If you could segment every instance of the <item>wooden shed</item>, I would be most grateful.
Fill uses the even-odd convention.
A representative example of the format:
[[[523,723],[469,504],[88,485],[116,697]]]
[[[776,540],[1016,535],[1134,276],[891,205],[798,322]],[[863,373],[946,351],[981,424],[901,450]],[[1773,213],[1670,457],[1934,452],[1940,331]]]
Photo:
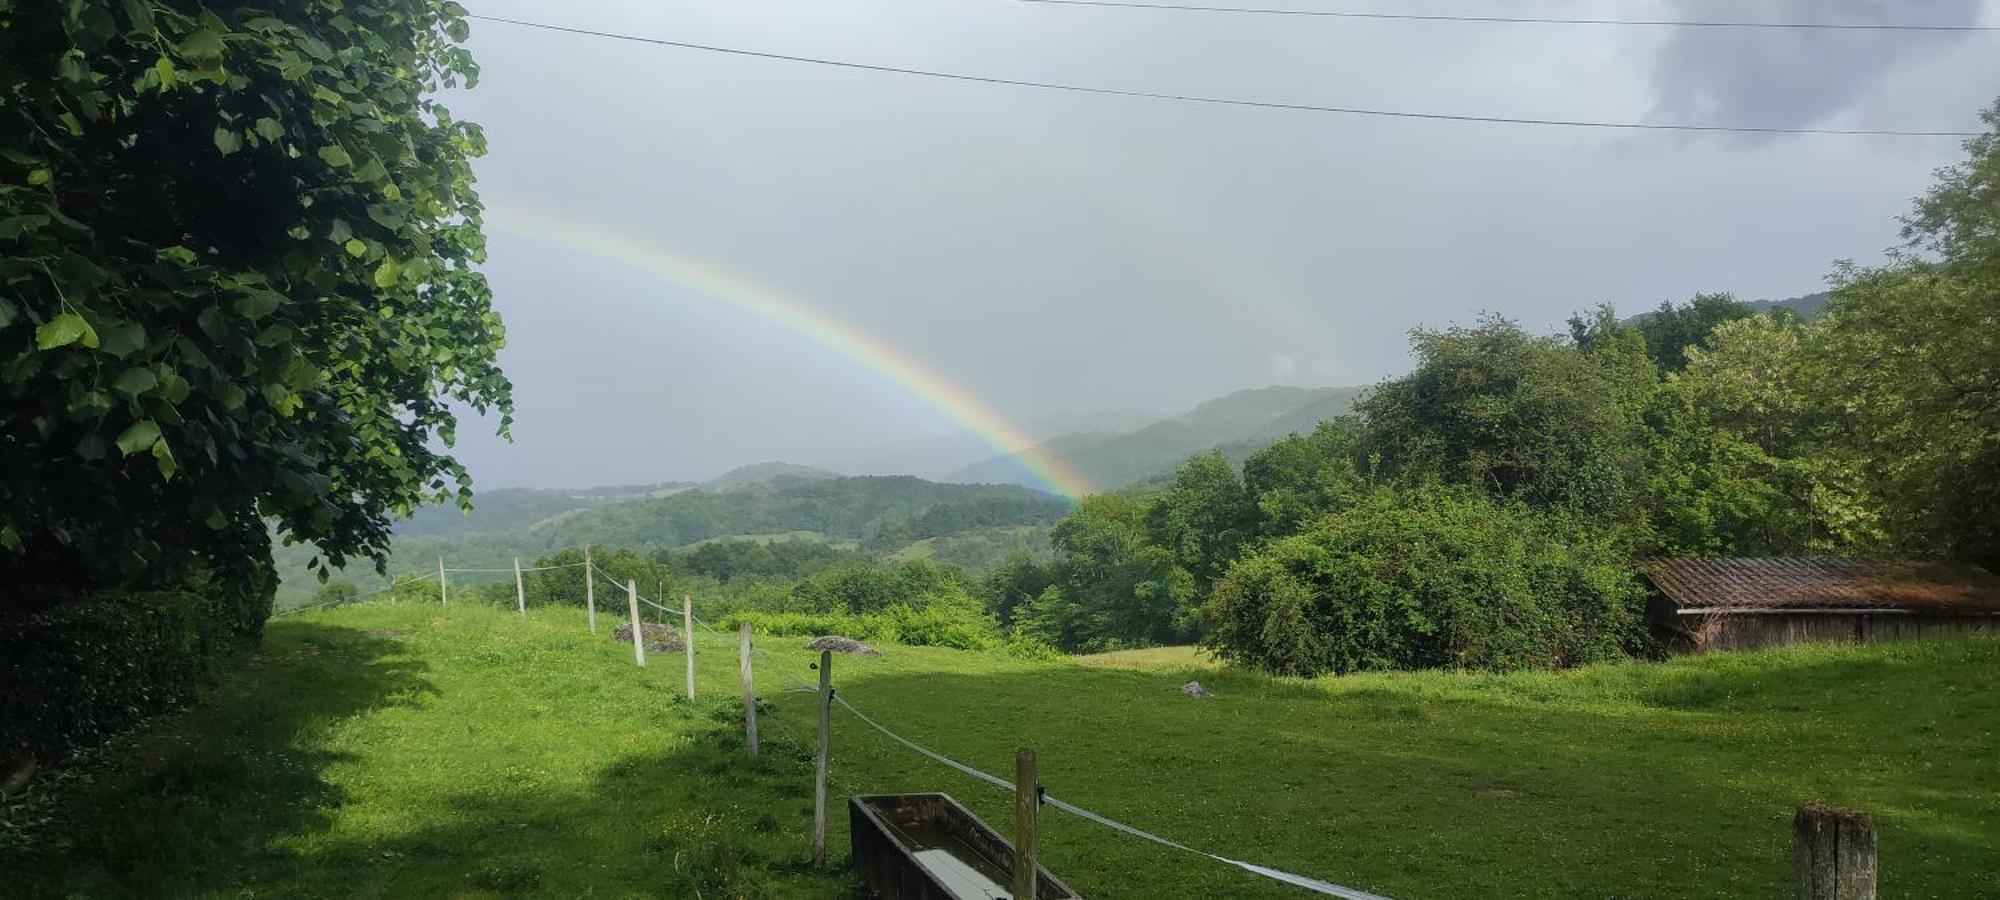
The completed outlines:
[[[1673,649],[1698,651],[1752,649],[1806,642],[1880,642],[1976,631],[2000,630],[2000,578],[1972,566],[1803,557],[1656,560],[1645,567],[1658,592],[1651,611],[1654,624]]]

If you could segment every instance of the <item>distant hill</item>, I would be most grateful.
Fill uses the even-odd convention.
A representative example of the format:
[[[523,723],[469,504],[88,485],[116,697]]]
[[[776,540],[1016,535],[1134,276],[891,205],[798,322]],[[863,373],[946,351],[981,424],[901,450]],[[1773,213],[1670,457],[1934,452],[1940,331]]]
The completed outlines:
[[[896,443],[849,454],[818,463],[826,468],[848,475],[880,475],[905,474],[936,481],[947,481],[952,473],[993,455],[993,447],[985,436],[961,433]],[[1049,437],[1084,430],[1120,431],[1134,429],[1167,417],[1163,412],[1142,410],[1108,410],[1083,413],[1060,413],[1032,418],[1020,423],[1032,436]]]
[[[600,487],[577,489],[545,489],[511,488],[478,492],[474,509],[468,512],[450,504],[422,508],[394,527],[398,537],[420,537],[524,530],[553,517],[600,505],[665,495],[696,486],[691,482],[669,482],[649,485]]]
[[[701,484],[700,489],[715,493],[777,487],[797,482],[840,478],[839,473],[804,465],[773,461],[739,467]]]
[[[1016,485],[942,484],[906,476],[844,477],[780,463],[747,467],[703,485],[563,491],[497,491],[474,496],[475,514],[462,517],[455,509],[437,511],[457,519],[455,530],[431,528],[397,536],[392,545],[391,572],[427,573],[442,555],[452,567],[496,570],[453,575],[455,583],[503,580],[514,557],[527,561],[547,553],[589,544],[649,551],[674,549],[720,539],[813,540],[884,555],[930,539],[964,535],[964,540],[943,542],[940,557],[979,561],[1027,544],[1070,511],[1068,500]],[[302,603],[319,584],[306,566],[314,551],[308,546],[289,546],[273,551],[281,576],[280,605]],[[337,575],[369,591],[385,583],[365,563]],[[570,505],[550,513],[564,497]],[[493,527],[474,532],[467,523]]]
[[[1069,463],[1097,487],[1110,489],[1142,481],[1174,467],[1193,454],[1228,445],[1259,447],[1294,432],[1309,432],[1320,422],[1350,412],[1363,387],[1313,388],[1275,386],[1241,391],[1203,403],[1187,413],[1128,431],[1089,431],[1064,435],[1040,444],[1037,448]],[[1017,454],[993,457],[954,472],[949,478],[953,482],[1032,485],[1039,483]]]
[[[1831,298],[1830,292],[1819,292],[1780,300],[1764,300],[1752,301],[1752,305],[1760,312],[1767,312],[1774,308],[1787,308],[1792,310],[1804,319],[1814,319],[1826,308]]]

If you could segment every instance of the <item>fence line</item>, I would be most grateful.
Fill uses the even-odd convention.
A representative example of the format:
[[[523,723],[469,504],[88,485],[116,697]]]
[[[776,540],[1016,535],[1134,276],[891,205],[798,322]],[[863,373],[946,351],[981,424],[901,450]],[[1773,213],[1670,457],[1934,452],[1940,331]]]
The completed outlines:
[[[436,573],[427,572],[420,576],[412,577],[406,580],[401,576],[393,576],[391,584],[366,594],[359,594],[354,597],[324,602],[307,606],[289,608],[271,613],[273,618],[331,606],[362,602],[392,591],[404,584],[414,584],[436,577]]]
[[[1041,802],[1070,814],[1133,837],[1231,866],[1249,873],[1323,895],[1352,900],[1389,900],[1381,895],[1201,850],[1156,834],[1044,793]],[[831,701],[874,730],[919,755],[1002,790],[1015,792],[1015,782],[965,764],[900,735],[867,715],[835,691]],[[770,664],[780,675],[794,683],[801,690],[818,694],[819,688],[792,674],[782,661],[753,644],[750,651]],[[804,752],[810,752],[778,717],[770,720],[789,743]],[[680,612],[639,594],[629,578],[624,581],[638,600],[666,613]],[[731,637],[690,612],[688,619],[721,638]],[[287,610],[276,616],[365,599],[356,599]],[[445,572],[514,571],[510,569],[441,568]],[[593,563],[592,570],[615,583],[621,580]],[[527,569],[523,572],[575,567],[579,563]],[[683,635],[691,651],[694,635]],[[370,597],[387,592],[387,588],[366,596]]]

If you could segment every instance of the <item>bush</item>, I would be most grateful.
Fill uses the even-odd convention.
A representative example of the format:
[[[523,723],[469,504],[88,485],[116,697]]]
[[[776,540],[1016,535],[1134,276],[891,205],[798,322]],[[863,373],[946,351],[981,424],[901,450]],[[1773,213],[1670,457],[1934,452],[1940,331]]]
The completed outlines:
[[[274,584],[267,571],[263,579],[194,579],[182,590],[143,592],[106,592],[90,595],[0,624],[0,760],[25,754],[47,760],[102,742],[154,715],[175,709],[193,698],[223,664],[255,640],[268,613]]]
[[[839,635],[865,641],[879,641],[921,646],[934,646],[970,650],[994,649],[1004,643],[991,620],[954,609],[935,607],[921,610],[899,605],[873,613],[774,613],[747,611],[727,615],[717,624],[726,631],[737,628],[747,620],[754,631],[777,636],[802,636]]]
[[[1226,659],[1283,674],[1307,676],[1361,670],[1440,668],[1514,669],[1562,667],[1619,656],[1644,647],[1643,591],[1618,549],[1603,538],[1515,503],[1492,500],[1469,490],[1429,487],[1403,491],[1384,490],[1339,516],[1331,517],[1234,565],[1203,609],[1212,630],[1207,643]]]

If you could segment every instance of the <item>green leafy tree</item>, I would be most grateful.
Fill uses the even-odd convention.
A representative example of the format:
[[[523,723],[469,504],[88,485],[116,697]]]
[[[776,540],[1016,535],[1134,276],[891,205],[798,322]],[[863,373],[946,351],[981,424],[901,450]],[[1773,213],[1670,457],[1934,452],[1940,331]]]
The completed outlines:
[[[1630,325],[1618,324],[1607,305],[1596,317],[1574,316],[1569,321],[1572,337],[1578,346],[1588,352],[1613,339],[1617,332],[1628,329],[1636,332],[1643,342],[1646,354],[1663,372],[1675,372],[1686,368],[1688,348],[1707,348],[1709,335],[1722,323],[1747,318],[1756,314],[1756,308],[1725,293],[1703,293],[1683,305],[1664,300],[1655,311],[1636,316]]]
[[[1205,586],[1223,573],[1255,531],[1256,510],[1234,468],[1219,452],[1196,454],[1177,470],[1165,490],[1150,498],[1144,519],[1149,541],[1165,550],[1176,564],[1189,573],[1197,584]]]
[[[1147,528],[1147,504],[1125,496],[1105,494],[1083,498],[1070,516],[1055,526],[1051,539],[1056,552],[1052,585],[1014,611],[1015,621],[1027,635],[1065,650],[1093,650],[1184,641],[1193,636],[1197,625],[1190,603],[1196,589],[1190,573],[1175,564],[1172,554],[1152,541]]]
[[[2000,100],[1981,114],[1988,131],[1966,142],[1966,160],[1945,170],[1904,221],[1908,249],[1881,268],[1839,268],[1819,350],[1825,389],[1851,410],[1856,426],[1850,433],[1899,553],[1944,556],[2000,568]]]
[[[1643,592],[1615,541],[1594,526],[1582,525],[1459,485],[1374,491],[1361,503],[1236,563],[1202,608],[1210,629],[1206,642],[1227,660],[1290,675],[1410,668],[1551,669],[1619,656],[1644,647]]]
[[[484,279],[474,269],[484,253],[469,161],[485,148],[480,130],[449,115],[435,92],[473,80],[463,9],[453,2],[302,0],[277,7],[85,0],[56,7],[0,10],[0,404],[0,576],[11,604],[51,594],[33,587],[172,579],[191,555],[231,564],[268,558],[267,519],[288,539],[316,542],[332,562],[384,552],[392,514],[469,488],[463,469],[436,446],[453,441],[455,422],[448,400],[509,420],[509,386],[494,364],[504,337]]]
[[[1322,423],[1309,435],[1293,435],[1251,455],[1243,465],[1244,490],[1256,508],[1256,533],[1265,539],[1293,534],[1314,518],[1347,508],[1368,488],[1360,457],[1362,428],[1359,418],[1345,416]]]
[[[1537,506],[1566,508],[1611,521],[1630,521],[1644,481],[1644,397],[1657,378],[1636,342],[1613,342],[1585,353],[1556,338],[1531,336],[1509,321],[1495,316],[1474,327],[1414,331],[1412,343],[1419,364],[1409,375],[1386,382],[1356,405],[1368,421],[1364,447],[1382,475],[1405,482],[1432,480],[1473,486],[1499,497],[1519,498]]]
[[[335,580],[324,583],[311,599],[312,604],[334,604],[351,602],[359,597],[359,589],[351,582],[344,580]]]

